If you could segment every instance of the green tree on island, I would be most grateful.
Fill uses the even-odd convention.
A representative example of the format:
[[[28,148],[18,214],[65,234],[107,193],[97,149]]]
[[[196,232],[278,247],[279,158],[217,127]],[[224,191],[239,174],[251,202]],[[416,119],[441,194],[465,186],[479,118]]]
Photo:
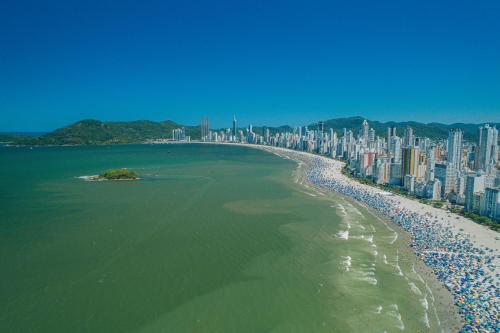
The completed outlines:
[[[104,173],[100,175],[100,177],[106,179],[111,180],[138,179],[138,175],[133,171],[130,170],[126,168],[122,168],[118,169],[107,169]]]

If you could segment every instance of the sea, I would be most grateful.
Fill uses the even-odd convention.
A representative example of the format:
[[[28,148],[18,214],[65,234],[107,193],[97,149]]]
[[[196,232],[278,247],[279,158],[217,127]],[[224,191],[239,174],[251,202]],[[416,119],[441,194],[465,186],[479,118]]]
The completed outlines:
[[[240,146],[201,144],[164,144],[160,145],[120,145],[65,147],[0,147],[0,332],[377,332],[441,332],[443,326],[437,296],[416,268],[417,260],[394,225],[361,205],[335,194],[318,190],[304,180],[303,168],[294,161],[264,151]],[[87,181],[81,176],[96,175],[109,168],[129,168],[141,175],[139,181]]]

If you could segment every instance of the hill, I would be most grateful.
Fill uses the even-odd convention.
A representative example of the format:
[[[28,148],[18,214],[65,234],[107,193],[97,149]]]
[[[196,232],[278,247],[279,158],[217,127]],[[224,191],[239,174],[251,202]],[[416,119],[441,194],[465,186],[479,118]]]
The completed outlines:
[[[156,122],[144,120],[125,122],[105,122],[90,119],[80,121],[35,138],[31,137],[5,134],[0,136],[0,141],[9,142],[16,144],[41,145],[85,145],[102,144],[125,143],[138,143],[143,142],[149,139],[172,138],[172,130],[176,128],[185,127],[187,135],[199,137],[200,128],[196,126],[182,126],[172,121]]]
[[[445,139],[448,137],[449,129],[458,128],[463,131],[464,139],[471,142],[479,142],[479,137],[478,128],[485,124],[470,124],[458,123],[450,124],[434,123],[404,122],[386,122],[372,121],[368,120],[370,127],[374,129],[377,135],[386,137],[388,127],[397,127],[397,136],[403,136],[404,129],[408,126],[412,127],[415,135],[428,137],[434,140]],[[360,128],[362,123],[365,118],[359,117],[351,117],[347,118],[332,119],[325,122],[325,128],[334,128],[334,130],[341,131],[343,127],[353,130],[356,135]],[[500,128],[500,123],[490,123],[490,125],[496,125],[497,128]]]
[[[188,136],[195,140],[200,139],[200,126],[185,126],[169,120],[161,122],[143,120],[124,122],[106,122],[89,119],[83,120],[37,137],[15,134],[0,134],[0,143],[5,142],[22,145],[83,145],[125,143],[140,143],[150,139],[171,138],[173,129],[184,127]],[[411,126],[416,136],[427,136],[434,140],[446,139],[451,128],[460,128],[464,133],[465,141],[478,142],[478,127],[484,124],[468,124],[460,123],[452,124],[408,122],[382,122],[368,120],[370,127],[374,128],[377,135],[385,137],[389,126],[396,127],[398,135],[402,137],[405,126]],[[323,123],[325,130],[333,128],[340,136],[344,127],[357,134],[365,118],[359,117],[329,119]],[[271,133],[293,131],[292,127],[286,125],[278,127],[268,127]],[[263,127],[255,126],[254,130],[257,134],[262,134]],[[310,129],[317,128],[317,123],[308,125]],[[496,125],[500,129],[500,123],[490,123]]]
[[[458,123],[450,124],[434,123],[404,122],[386,122],[372,121],[367,119],[370,127],[374,129],[377,135],[386,137],[388,127],[397,127],[397,136],[403,136],[404,129],[408,126],[412,127],[415,136],[425,136],[434,140],[447,139],[449,130],[453,128],[458,128],[462,130],[464,135],[464,139],[471,142],[478,142],[479,139],[478,128],[485,124],[470,124]],[[328,131],[331,127],[341,136],[343,129],[352,130],[356,136],[362,125],[362,123],[366,118],[357,116],[353,117],[331,119],[324,121],[324,128]],[[279,127],[269,127],[272,133],[283,131],[283,129],[290,129],[289,125]],[[309,129],[313,129],[317,128],[318,123],[308,124]],[[254,127],[256,133],[262,134],[262,127]],[[500,123],[488,123],[494,125],[500,130]]]

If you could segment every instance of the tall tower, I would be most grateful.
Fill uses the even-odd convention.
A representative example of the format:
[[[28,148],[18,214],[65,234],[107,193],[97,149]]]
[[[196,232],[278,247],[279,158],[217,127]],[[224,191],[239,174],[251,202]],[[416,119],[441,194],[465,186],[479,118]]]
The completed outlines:
[[[447,144],[447,157],[448,163],[452,164],[459,171],[461,161],[462,143],[462,139],[463,135],[461,129],[450,129]]]
[[[477,169],[484,171],[487,173],[491,173],[494,171],[496,163],[498,162],[498,130],[494,126],[490,127],[487,123],[485,126],[479,128],[479,139],[478,152],[476,155],[477,164]]]
[[[324,123],[323,121],[319,121],[318,124],[318,131],[321,133],[325,132],[324,131]]]
[[[235,115],[233,115],[232,132],[232,141],[235,142],[236,142],[236,137],[237,137],[236,133],[237,121]]]
[[[387,132],[387,154],[390,158],[391,156],[391,142],[392,137],[396,136],[396,127],[388,127]]]
[[[366,119],[363,121],[362,128],[362,133],[364,144],[367,145],[369,140],[369,125]]]
[[[201,120],[201,141],[205,142],[210,141],[209,124],[209,122],[208,117],[204,116]]]
[[[406,147],[413,146],[414,142],[413,130],[411,127],[407,126],[404,132],[403,145]]]

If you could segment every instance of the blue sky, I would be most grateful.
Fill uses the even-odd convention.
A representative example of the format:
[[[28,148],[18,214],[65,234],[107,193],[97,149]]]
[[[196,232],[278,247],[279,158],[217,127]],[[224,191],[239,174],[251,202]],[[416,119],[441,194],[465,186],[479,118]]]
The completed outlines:
[[[107,120],[170,119],[186,124],[197,124],[202,115],[208,115],[214,127],[230,126],[233,112],[242,124],[295,125],[338,117],[358,115],[377,120],[404,120],[452,122],[500,122],[500,1],[404,1],[276,1],[272,0],[258,1],[165,1],[40,1],[2,0],[0,6],[0,131],[50,130],[84,118]]]

